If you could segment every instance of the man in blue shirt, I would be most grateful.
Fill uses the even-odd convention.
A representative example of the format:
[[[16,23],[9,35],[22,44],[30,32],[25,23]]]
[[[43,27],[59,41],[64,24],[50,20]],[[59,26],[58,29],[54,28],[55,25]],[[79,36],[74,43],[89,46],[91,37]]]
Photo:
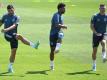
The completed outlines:
[[[93,51],[92,55],[93,63],[93,71],[96,71],[96,59],[97,49],[99,45],[100,42],[102,46],[102,54],[103,62],[107,61],[106,60],[106,41],[107,33],[106,35],[107,21],[107,15],[105,14],[106,6],[103,4],[101,4],[99,10],[101,11],[99,13],[94,15],[91,20],[91,29],[93,33]]]
[[[13,72],[13,70],[12,66],[14,62],[16,53],[18,46],[18,40],[19,40],[23,43],[37,49],[39,45],[39,42],[38,42],[35,44],[29,41],[25,38],[19,34],[17,34],[17,31],[19,23],[19,17],[15,15],[15,10],[13,6],[14,5],[8,5],[7,8],[8,13],[2,16],[2,19],[0,19],[0,27],[3,23],[4,25],[4,29],[1,30],[2,33],[4,33],[4,36],[6,40],[10,43],[11,49],[10,61],[8,69],[9,72]]]
[[[51,70],[54,70],[54,53],[57,53],[58,52],[61,45],[62,39],[64,35],[62,29],[67,29],[67,28],[63,23],[63,19],[62,14],[66,13],[65,12],[65,4],[63,3],[59,3],[57,7],[58,11],[58,12],[55,13],[52,18],[51,24],[50,37],[50,46],[51,50],[50,55],[50,66]]]

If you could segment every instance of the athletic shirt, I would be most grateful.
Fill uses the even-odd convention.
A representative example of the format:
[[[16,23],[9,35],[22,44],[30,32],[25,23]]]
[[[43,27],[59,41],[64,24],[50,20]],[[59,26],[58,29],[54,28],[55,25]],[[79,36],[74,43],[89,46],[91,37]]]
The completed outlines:
[[[100,33],[104,34],[102,33],[106,33],[107,23],[107,15],[105,14],[106,15],[102,15],[99,13],[95,15],[94,15],[91,20],[91,24],[94,24],[94,29],[95,27],[96,32]]]
[[[64,16],[60,15],[58,12],[54,14],[51,21],[51,29],[50,34],[52,35],[57,33],[62,29],[56,26],[59,24],[63,24],[63,17]]]
[[[6,15],[3,15],[1,20],[2,20],[3,25],[4,23],[4,29],[7,28],[8,28],[14,24],[16,24],[16,28],[9,31],[4,34],[13,35],[13,33],[17,33],[17,29],[19,22],[19,17],[14,14],[14,15],[5,14]]]

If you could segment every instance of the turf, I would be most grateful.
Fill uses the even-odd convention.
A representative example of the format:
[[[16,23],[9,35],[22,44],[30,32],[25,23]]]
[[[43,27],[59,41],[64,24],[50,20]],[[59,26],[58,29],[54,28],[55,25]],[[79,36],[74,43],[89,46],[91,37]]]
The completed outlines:
[[[25,45],[20,42],[19,41],[19,46],[14,66],[15,73],[11,74],[7,73],[7,67],[9,62],[8,60],[10,52],[9,43],[7,43],[3,37],[3,34],[0,34],[0,80],[94,80],[107,80],[107,64],[102,63],[101,54],[101,47],[99,47],[97,58],[97,71],[95,72],[91,71],[92,62],[91,58],[92,46],[91,41],[92,43],[92,33],[89,26],[90,21],[91,17],[93,14],[98,12],[98,7],[100,3],[105,3],[106,5],[107,1],[105,0],[47,0],[49,1],[43,0],[0,0],[0,1],[3,5],[3,8],[0,8],[0,18],[6,11],[6,5],[11,3],[15,5],[17,15],[19,15],[21,20],[20,21],[19,29],[18,33],[22,34],[25,37],[34,42],[35,42],[40,39],[41,43],[41,44],[38,50],[33,49],[30,47]],[[59,2],[65,2],[67,6],[66,8],[66,12],[64,16],[65,24],[69,25],[68,26],[68,30],[64,30],[65,35],[61,49],[61,52],[55,56],[55,71],[49,71],[49,54],[50,50],[49,45],[49,35],[51,19],[53,13],[57,11],[56,7]]]

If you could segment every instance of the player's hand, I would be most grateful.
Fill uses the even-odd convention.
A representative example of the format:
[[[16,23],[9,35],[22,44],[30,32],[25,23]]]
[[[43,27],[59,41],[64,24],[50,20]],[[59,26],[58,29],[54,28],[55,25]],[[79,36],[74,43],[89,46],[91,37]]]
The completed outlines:
[[[8,31],[6,29],[2,29],[1,32],[4,33]]]
[[[63,29],[67,29],[67,28],[66,24],[64,27],[63,25]]]
[[[64,29],[67,29],[67,27],[66,25]]]
[[[102,36],[102,34],[100,33],[96,33],[97,36]]]

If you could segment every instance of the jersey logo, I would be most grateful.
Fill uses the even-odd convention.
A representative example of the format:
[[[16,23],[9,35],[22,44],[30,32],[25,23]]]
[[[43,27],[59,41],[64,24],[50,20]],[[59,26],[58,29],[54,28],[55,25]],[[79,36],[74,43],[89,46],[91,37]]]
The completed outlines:
[[[12,19],[12,22],[16,21],[14,20],[16,19]]]
[[[98,23],[100,20],[101,19],[97,19]]]
[[[6,19],[3,21],[7,22],[7,19]]]
[[[107,18],[104,18],[105,23],[107,20]]]

